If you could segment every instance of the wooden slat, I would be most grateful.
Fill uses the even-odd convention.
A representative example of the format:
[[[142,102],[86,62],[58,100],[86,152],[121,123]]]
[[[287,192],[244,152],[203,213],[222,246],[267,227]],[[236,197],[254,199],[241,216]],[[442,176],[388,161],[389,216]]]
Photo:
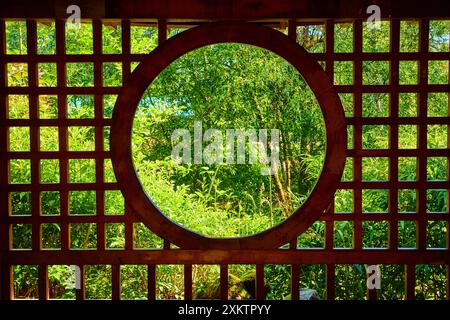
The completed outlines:
[[[299,300],[300,296],[300,265],[291,265],[291,300]]]
[[[156,266],[154,265],[148,265],[147,268],[147,272],[148,294],[148,299],[151,300],[155,300],[156,298]]]
[[[405,285],[406,299],[409,300],[415,300],[415,265],[411,264],[407,264],[406,266],[405,264]]]
[[[228,265],[226,264],[221,264],[220,267],[220,298],[223,300],[228,300]]]
[[[120,300],[121,290],[121,284],[120,269],[120,265],[116,264],[113,264],[111,268],[112,276],[112,300]]]
[[[184,299],[187,300],[192,300],[192,265],[190,264],[185,264],[184,267]]]
[[[264,265],[262,264],[257,264],[256,267],[256,299],[259,300],[264,300],[265,298],[265,286],[264,269]]]
[[[323,0],[319,2],[312,0],[286,0],[282,1],[270,0],[239,0],[233,1],[219,0],[212,3],[200,0],[168,0],[164,1],[152,0],[141,0],[129,1],[125,0],[101,1],[93,1],[81,0],[76,3],[80,6],[83,18],[128,18],[145,19],[163,17],[188,20],[193,19],[207,20],[226,19],[242,19],[246,20],[267,19],[286,19],[290,18],[303,19],[332,18],[338,19],[367,18],[366,8],[370,3],[358,1],[334,0]],[[27,17],[32,18],[67,18],[66,7],[72,3],[68,1],[59,1],[43,0],[38,3],[28,0],[5,0],[0,5],[0,17],[19,18]],[[447,0],[431,0],[425,3],[416,3],[412,5],[406,0],[380,0],[375,3],[382,8],[381,13],[382,17],[403,18],[415,18],[424,16],[431,17],[449,17],[450,6]]]
[[[49,298],[49,292],[48,273],[48,269],[47,265],[43,264],[42,264],[38,266],[38,295],[40,300],[48,300]]]

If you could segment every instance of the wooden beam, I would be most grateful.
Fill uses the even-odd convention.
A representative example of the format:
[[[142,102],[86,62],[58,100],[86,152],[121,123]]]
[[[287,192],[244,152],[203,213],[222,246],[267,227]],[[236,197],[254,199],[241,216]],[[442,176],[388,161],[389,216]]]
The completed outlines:
[[[195,0],[113,0],[109,1],[101,0],[90,1],[86,0],[69,1],[65,0],[43,0],[39,1],[27,0],[3,0],[0,6],[0,18],[67,18],[66,7],[72,4],[76,4],[81,8],[81,18],[108,18],[147,19],[151,18],[212,20],[233,19],[252,20],[275,19],[336,19],[367,18],[366,8],[375,1],[367,0],[220,0],[213,1]],[[450,2],[446,0],[430,0],[426,2],[412,4],[407,0],[380,0],[375,3],[380,6],[382,18],[439,18],[450,17]]]

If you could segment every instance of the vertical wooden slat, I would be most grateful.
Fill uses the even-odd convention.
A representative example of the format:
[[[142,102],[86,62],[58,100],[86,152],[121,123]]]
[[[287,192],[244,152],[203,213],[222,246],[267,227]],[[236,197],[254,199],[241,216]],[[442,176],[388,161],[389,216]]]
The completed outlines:
[[[354,37],[353,39],[354,45],[354,107],[353,113],[354,118],[362,118],[362,45],[363,41],[362,36],[363,27],[362,20],[357,19],[354,23]],[[359,154],[362,148],[362,126],[356,123],[353,127],[353,147],[355,152],[355,156],[353,159],[353,175],[355,183],[362,181],[362,159]],[[361,220],[357,219],[354,222],[354,250],[362,250],[362,224]],[[354,212],[355,218],[362,215],[362,191],[360,187],[354,189]]]
[[[390,83],[392,87],[389,104],[390,112],[391,124],[389,132],[389,139],[391,155],[389,158],[389,181],[390,185],[389,194],[389,212],[393,218],[390,219],[389,224],[389,249],[392,251],[397,250],[398,246],[398,224],[397,220],[398,204],[398,127],[398,116],[399,94],[397,89],[399,82],[399,61],[392,57],[390,61]],[[400,38],[400,20],[396,19],[391,21],[391,29],[390,33],[391,43],[391,53],[394,55],[399,52]]]
[[[38,268],[38,295],[40,300],[48,300],[49,298],[49,292],[48,273],[48,269],[47,265],[39,265]]]
[[[102,24],[100,20],[92,20],[93,40],[93,55],[102,55]],[[96,225],[97,227],[97,250],[101,251],[105,250],[105,223],[99,221]],[[104,190],[96,190],[96,213],[99,217],[104,216],[105,201]],[[99,93],[94,96],[94,115],[95,119],[103,119],[103,97]],[[103,141],[104,139],[103,126],[96,126],[94,135],[95,137],[95,152],[103,152]],[[94,87],[99,88],[103,87],[102,78],[102,63],[98,61],[94,61]],[[95,158],[95,166],[96,184],[101,184],[103,180],[103,162],[101,158]]]
[[[166,41],[167,37],[167,20],[165,19],[158,19],[158,43],[160,44]]]
[[[9,300],[13,297],[12,274],[12,270],[11,265],[7,262],[5,257],[9,250],[10,246],[10,228],[8,224],[3,221],[0,225],[0,300]],[[5,156],[0,156],[0,163],[0,192],[0,218],[5,218],[9,215],[10,205],[9,193],[5,190],[9,180],[9,166],[8,161]],[[0,121],[1,125],[0,136],[0,154],[6,154],[7,150],[8,142],[7,132],[5,124],[8,112],[7,109],[7,95],[0,89]],[[0,19],[0,56],[5,55],[5,21]],[[0,59],[0,88],[4,88],[6,85],[6,67],[4,62]]]
[[[63,252],[69,250],[70,242],[70,236],[68,220],[69,200],[69,193],[65,187],[68,183],[68,160],[65,158],[59,158],[60,170],[60,182],[61,188],[60,193],[61,236],[61,249]],[[57,87],[62,90],[66,87],[66,76],[65,55],[65,21],[59,19],[55,21],[56,43],[57,67]],[[58,127],[59,147],[59,152],[64,153],[68,151],[67,127],[60,126]],[[62,120],[67,118],[67,99],[66,95],[59,93],[57,98],[58,102],[58,119]]]
[[[37,50],[37,28],[36,21],[31,20],[27,20],[26,24],[27,34],[27,55],[30,59],[28,62],[28,87],[33,91],[38,85],[38,80],[37,63],[32,59],[36,56]],[[39,159],[31,158],[31,182],[32,186],[31,199],[32,216],[38,217],[40,213],[40,194],[35,188],[40,182],[40,177]],[[30,126],[30,150],[33,154],[39,151],[39,126]],[[28,95],[29,101],[29,112],[30,120],[36,120],[38,117],[38,97],[36,93],[31,93]],[[40,225],[37,223],[32,223],[32,246],[33,250],[40,250],[40,242],[41,234]]]
[[[265,288],[264,269],[264,265],[262,264],[257,264],[256,267],[256,299],[259,300],[264,300],[265,298]]]
[[[415,271],[415,265],[413,264],[409,264],[405,265],[405,271],[406,275],[405,284],[406,300],[415,300],[415,278],[416,280]]]
[[[121,286],[120,269],[120,265],[114,264],[112,266],[112,300],[120,300],[121,290]]]
[[[427,58],[429,39],[429,20],[425,19],[420,20],[419,39],[419,51],[420,55],[419,70],[419,84],[418,105],[418,117],[421,118],[426,119],[427,115],[427,104],[428,94],[427,90],[428,78],[428,62]],[[423,152],[419,154],[417,171],[418,183],[418,193],[417,212],[422,218],[426,217],[426,196],[427,191],[426,187],[427,173],[427,159],[426,154]],[[417,249],[421,251],[426,251],[426,229],[427,223],[426,219],[419,219],[417,231]],[[422,122],[418,127],[418,146],[420,150],[427,150],[427,126],[425,122]]]
[[[130,21],[128,20],[122,20],[121,24],[122,36],[122,54],[125,58],[122,62],[122,73],[123,81],[126,82],[130,74],[130,41]]]
[[[187,300],[192,300],[192,266],[191,264],[187,264],[185,265],[184,266],[184,299]]]
[[[148,265],[147,267],[148,273],[147,273],[148,293],[148,299],[151,300],[155,300],[156,298],[156,266],[154,265]]]
[[[297,42],[297,21],[292,19],[288,21],[288,37],[292,40],[296,42]]]
[[[299,300],[300,296],[300,265],[294,264],[296,265],[291,265],[291,300]]]
[[[326,267],[326,296],[327,300],[334,300],[335,298],[335,265],[333,264],[327,264]]]
[[[228,265],[224,264],[223,264],[221,265],[220,266],[220,298],[223,300],[228,300]]]

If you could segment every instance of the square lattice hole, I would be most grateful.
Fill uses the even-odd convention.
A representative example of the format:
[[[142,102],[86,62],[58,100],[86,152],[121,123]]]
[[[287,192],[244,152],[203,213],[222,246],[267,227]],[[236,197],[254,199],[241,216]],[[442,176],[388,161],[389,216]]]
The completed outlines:
[[[60,173],[59,160],[57,159],[41,159],[40,162],[40,182],[45,184],[52,183],[59,183],[60,181]]]
[[[363,85],[389,85],[389,61],[363,61],[362,67],[363,79]]]
[[[39,109],[39,118],[42,119],[57,119],[58,117],[58,97],[55,95],[39,95],[38,101]]]
[[[447,174],[448,162],[448,158],[444,157],[428,157],[427,160],[427,180],[434,181],[440,181],[447,180],[448,178]]]
[[[401,181],[416,181],[417,179],[417,158],[415,157],[399,157],[398,160],[398,180]]]
[[[92,23],[88,23],[84,20],[83,23],[76,24],[72,23],[66,23],[65,28],[65,50],[66,54],[93,54],[93,36]],[[99,41],[99,39],[96,40]]]
[[[353,61],[335,61],[334,64],[334,84],[339,85],[352,85],[353,83]]]
[[[402,117],[417,117],[418,111],[418,105],[417,94],[415,93],[399,93],[399,116]]]
[[[443,300],[447,299],[446,287],[448,279],[447,270],[446,265],[434,265],[425,264],[421,265],[415,265],[415,298],[418,300]]]
[[[8,119],[28,119],[29,117],[29,99],[28,95],[8,95],[8,101],[7,99],[8,107]]]
[[[38,86],[41,87],[56,87],[57,85],[57,70],[56,63],[39,63],[37,64],[38,76]]]
[[[69,214],[74,215],[96,215],[96,195],[95,191],[69,191]]]
[[[444,149],[448,148],[448,126],[446,125],[428,125],[427,128],[427,147],[430,149]]]
[[[87,300],[100,300],[108,299],[108,300],[112,298],[112,267],[109,265],[90,265],[85,267],[86,295]],[[101,288],[101,290],[98,289]]]
[[[157,28],[153,27],[133,25],[131,25],[130,30],[130,46],[131,46],[130,50],[131,54],[146,54],[150,52],[157,47],[158,43],[158,32]]]
[[[389,228],[388,221],[362,221],[362,238],[363,248],[381,248],[385,249],[388,248],[388,230]]]
[[[26,21],[5,21],[5,36],[6,54],[23,55],[27,55],[27,34]]]
[[[29,83],[28,78],[28,64],[26,63],[7,63],[7,86],[10,87],[28,87]]]
[[[67,110],[68,118],[81,119],[90,119],[94,118],[95,113],[94,102],[94,96],[90,95],[67,95]]]
[[[433,248],[448,249],[448,225],[447,221],[436,220],[434,221],[427,221],[427,235],[426,239],[427,243],[427,248]]]
[[[47,21],[44,23],[37,22],[37,52],[39,55],[43,54],[48,55],[52,55],[56,53],[56,35],[55,22],[51,21]]]
[[[416,125],[399,125],[398,128],[398,148],[401,149],[416,149],[418,146],[418,137],[417,135],[418,129]]]
[[[31,250],[32,248],[32,225],[30,224],[14,224],[12,225],[11,226],[11,231],[12,235],[11,240],[11,249],[14,250]]]
[[[144,224],[140,222],[141,223],[133,223],[133,249],[163,249],[163,239],[159,237],[148,229]]]
[[[59,149],[59,134],[58,127],[54,126],[50,127],[39,127],[40,141],[40,151],[58,151]]]
[[[60,249],[61,247],[61,228],[60,224],[52,223],[48,224],[42,224],[41,227],[41,248],[44,249]]]
[[[416,237],[417,229],[417,225],[415,221],[407,221],[402,220],[398,221],[398,248],[416,248],[417,239]]]
[[[428,83],[431,84],[448,84],[449,82],[449,61],[447,60],[432,60],[428,61]]]
[[[363,52],[390,52],[390,21],[379,21],[378,23],[370,22],[363,22]]]
[[[79,63],[66,63],[66,72],[67,76],[66,83],[67,87],[94,87],[94,64],[87,62],[81,62]],[[80,74],[83,74],[83,77],[80,77]]]
[[[15,216],[30,216],[32,213],[32,207],[31,192],[25,191],[21,192],[11,192],[10,195],[10,204],[11,202],[10,210],[10,215]]]
[[[96,179],[95,172],[96,167],[95,164],[95,159],[69,159],[69,183],[95,183]]]
[[[112,23],[108,24],[102,24],[102,53],[107,54],[121,54],[122,50],[122,29],[120,25],[116,25]]]
[[[102,64],[102,72],[103,86],[106,87],[120,87],[122,84],[122,63],[118,62],[106,62]]]
[[[341,53],[349,53],[353,52],[353,23],[338,23],[334,25],[334,52]]]
[[[31,182],[31,161],[28,159],[11,159],[9,162],[10,166],[9,167],[10,171],[9,178],[9,183],[12,184],[30,184]]]
[[[147,278],[148,280],[148,269],[146,265],[120,265],[121,285],[121,300],[134,299],[144,300],[147,299],[148,285]]]
[[[362,95],[362,109],[363,117],[389,117],[389,93],[367,93]]]
[[[385,125],[362,125],[362,145],[363,149],[389,149],[389,126]]]
[[[399,84],[402,85],[416,85],[418,84],[419,76],[419,65],[418,61],[399,61]]]
[[[389,177],[389,157],[362,157],[362,181],[387,181]]]
[[[403,213],[407,212],[410,213],[415,213],[417,210],[417,190],[415,189],[399,189],[398,192],[398,212]]]
[[[385,213],[388,211],[388,207],[389,191],[385,189],[362,189],[362,211],[366,213]]]
[[[353,190],[347,189],[338,189],[335,194],[334,199],[334,211],[337,213],[352,213],[354,208],[353,203],[354,203],[354,199]]]
[[[28,127],[10,127],[8,131],[9,133],[9,151],[16,152],[25,152],[30,151],[30,128]]]
[[[41,202],[40,200],[41,205],[40,212],[41,215],[59,215],[60,211],[60,193],[57,191],[44,191],[40,193]]]
[[[334,248],[346,248],[350,249],[353,248],[354,226],[354,225],[353,221],[335,221],[334,224],[334,239],[333,237]]]
[[[106,223],[105,226],[105,237],[106,237],[105,241],[106,249],[125,249],[125,224],[123,223]]]
[[[427,110],[427,115],[430,117],[447,117],[449,114],[449,94],[447,93],[430,93],[432,92],[428,93]]]
[[[117,98],[117,95],[104,95],[103,98],[103,117],[106,118],[111,118]]]
[[[95,223],[79,223],[75,224],[69,224],[70,238],[70,249],[79,249],[83,250],[92,249],[96,249],[97,245],[97,227]]]
[[[427,189],[426,197],[427,201],[426,203],[427,211],[428,212],[437,212],[442,213],[447,212],[448,208],[447,202],[448,192],[446,189]]]
[[[419,48],[419,25],[418,21],[413,21],[407,20],[409,21],[400,21],[400,52],[418,52]]]
[[[316,221],[297,239],[297,248],[325,248],[325,221]]]
[[[14,282],[13,291],[14,299],[39,299],[38,292],[38,265],[12,265],[12,270]]]
[[[95,151],[95,127],[79,126],[69,126],[68,129],[68,139],[69,151]]]
[[[120,190],[105,190],[105,214],[108,215],[123,215],[125,210],[125,204],[124,199]]]

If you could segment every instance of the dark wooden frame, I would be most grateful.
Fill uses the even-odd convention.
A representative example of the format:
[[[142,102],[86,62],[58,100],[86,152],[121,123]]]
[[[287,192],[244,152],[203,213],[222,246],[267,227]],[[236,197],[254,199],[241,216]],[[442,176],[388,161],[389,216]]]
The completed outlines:
[[[286,264],[292,266],[292,299],[298,299],[300,264],[325,264],[327,277],[327,299],[335,299],[335,265],[340,264],[398,264],[405,267],[405,299],[415,299],[416,264],[434,264],[445,265],[447,269],[447,300],[450,295],[448,272],[450,261],[448,245],[450,214],[446,212],[431,214],[426,212],[426,189],[443,189],[450,191],[448,176],[446,181],[427,181],[427,157],[446,157],[449,163],[450,146],[444,149],[427,149],[427,125],[450,125],[450,117],[427,117],[427,96],[429,92],[449,93],[450,84],[428,84],[428,60],[450,60],[450,52],[428,52],[429,23],[431,18],[450,18],[450,1],[429,1],[412,7],[409,1],[378,1],[384,18],[390,18],[390,51],[385,53],[362,52],[362,29],[367,1],[321,1],[320,5],[315,1],[221,1],[218,7],[209,6],[203,1],[178,2],[174,1],[142,1],[80,2],[84,18],[93,18],[94,55],[67,55],[64,48],[64,32],[65,2],[16,0],[1,2],[1,18],[27,18],[27,55],[6,55],[4,39],[5,29],[4,19],[0,23],[0,98],[0,299],[13,299],[12,266],[20,264],[39,265],[39,299],[48,299],[47,266],[53,264],[76,264],[83,270],[87,264],[112,264],[112,299],[120,299],[120,264],[142,264],[148,266],[148,298],[155,299],[155,266],[159,264],[183,264],[185,272],[185,299],[192,298],[192,264],[220,264],[221,298],[227,299],[228,264],[256,264],[257,282],[257,298],[264,298],[264,264]],[[333,36],[326,36],[325,53],[309,53],[314,61],[324,61],[326,74],[333,79],[334,61],[352,61],[354,66],[354,85],[335,85],[334,90],[339,93],[352,93],[354,100],[353,114],[345,119],[347,126],[352,126],[354,146],[346,151],[347,158],[353,159],[353,181],[339,182],[339,189],[349,189],[354,191],[354,209],[352,214],[336,214],[332,203],[320,219],[326,225],[324,249],[305,250],[297,248],[296,237],[289,240],[290,248],[263,250],[256,249],[228,250],[201,250],[173,249],[166,239],[162,250],[133,250],[133,223],[142,221],[128,205],[123,216],[105,216],[104,211],[104,190],[119,190],[119,184],[103,182],[103,160],[111,156],[111,152],[103,150],[103,126],[112,126],[112,121],[102,117],[102,94],[120,94],[121,88],[102,87],[101,62],[122,62],[124,84],[129,77],[131,61],[144,61],[148,55],[130,53],[130,24],[136,22],[157,23],[161,42],[166,39],[168,25],[178,23],[202,24],[210,20],[255,20],[260,24],[288,26],[289,36],[295,42],[297,25],[318,23],[324,24],[327,35],[332,35],[335,23],[344,21],[352,23],[354,28],[354,50],[350,53],[335,53]],[[70,250],[69,223],[97,223],[97,251]],[[362,221],[389,221],[389,248],[365,250],[362,244]],[[67,150],[67,127],[74,125],[95,125],[96,149],[91,152],[75,152]],[[65,62],[94,62],[94,88],[66,88]],[[93,216],[72,216],[68,214],[68,194],[69,190],[95,190],[97,195],[97,214]],[[38,55],[36,51],[36,22],[38,18],[56,19],[56,55]],[[101,53],[101,26],[103,18],[112,18],[122,26],[122,54],[110,55]],[[96,184],[68,184],[68,159],[89,158],[96,161]],[[66,94],[94,94],[95,106],[95,119],[67,119]],[[390,84],[385,86],[363,85],[362,80],[362,61],[387,60],[390,65]],[[362,93],[390,93],[390,117],[362,118]],[[390,148],[383,150],[367,150],[362,148],[362,125],[389,125]],[[389,189],[389,212],[375,215],[362,212],[361,201],[362,189]],[[389,181],[362,181],[362,157],[389,157]],[[399,52],[400,19],[417,19],[419,23],[419,52]],[[8,130],[10,126],[30,126],[31,148],[29,152],[10,152],[8,145]],[[59,223],[61,227],[61,251],[43,251],[40,245],[40,227],[42,223]],[[427,250],[426,236],[427,221],[445,221],[447,225],[447,248]],[[29,94],[30,119],[7,119],[7,94]],[[334,221],[349,221],[354,223],[354,244],[352,249],[335,249],[333,243]],[[11,250],[11,225],[20,223],[31,224],[33,249],[25,251]],[[29,87],[6,87],[6,63],[28,62]],[[9,163],[9,159],[31,159],[31,184],[9,184]],[[32,216],[10,216],[10,192],[14,191],[32,191]],[[125,249],[118,251],[105,250],[105,223],[125,223]],[[417,245],[415,249],[399,250],[397,222],[401,220],[412,221],[417,224]],[[41,184],[39,180],[39,159],[60,159],[60,183],[55,185]],[[59,152],[40,152],[38,127],[51,124],[59,128]],[[37,98],[41,94],[58,94],[59,119],[42,120],[38,118]],[[37,87],[37,62],[57,62],[58,85],[54,88]],[[59,216],[40,216],[40,191],[60,191],[61,211]],[[419,83],[415,85],[399,85],[398,68],[400,59],[419,61]],[[418,125],[418,148],[405,150],[398,148],[398,127],[401,123]],[[418,117],[398,117],[398,95],[402,92],[418,93]],[[417,189],[417,213],[398,214],[398,189]],[[398,157],[417,157],[417,181],[398,181]],[[85,286],[77,292],[77,299],[85,299]],[[369,298],[377,298],[372,289]]]

